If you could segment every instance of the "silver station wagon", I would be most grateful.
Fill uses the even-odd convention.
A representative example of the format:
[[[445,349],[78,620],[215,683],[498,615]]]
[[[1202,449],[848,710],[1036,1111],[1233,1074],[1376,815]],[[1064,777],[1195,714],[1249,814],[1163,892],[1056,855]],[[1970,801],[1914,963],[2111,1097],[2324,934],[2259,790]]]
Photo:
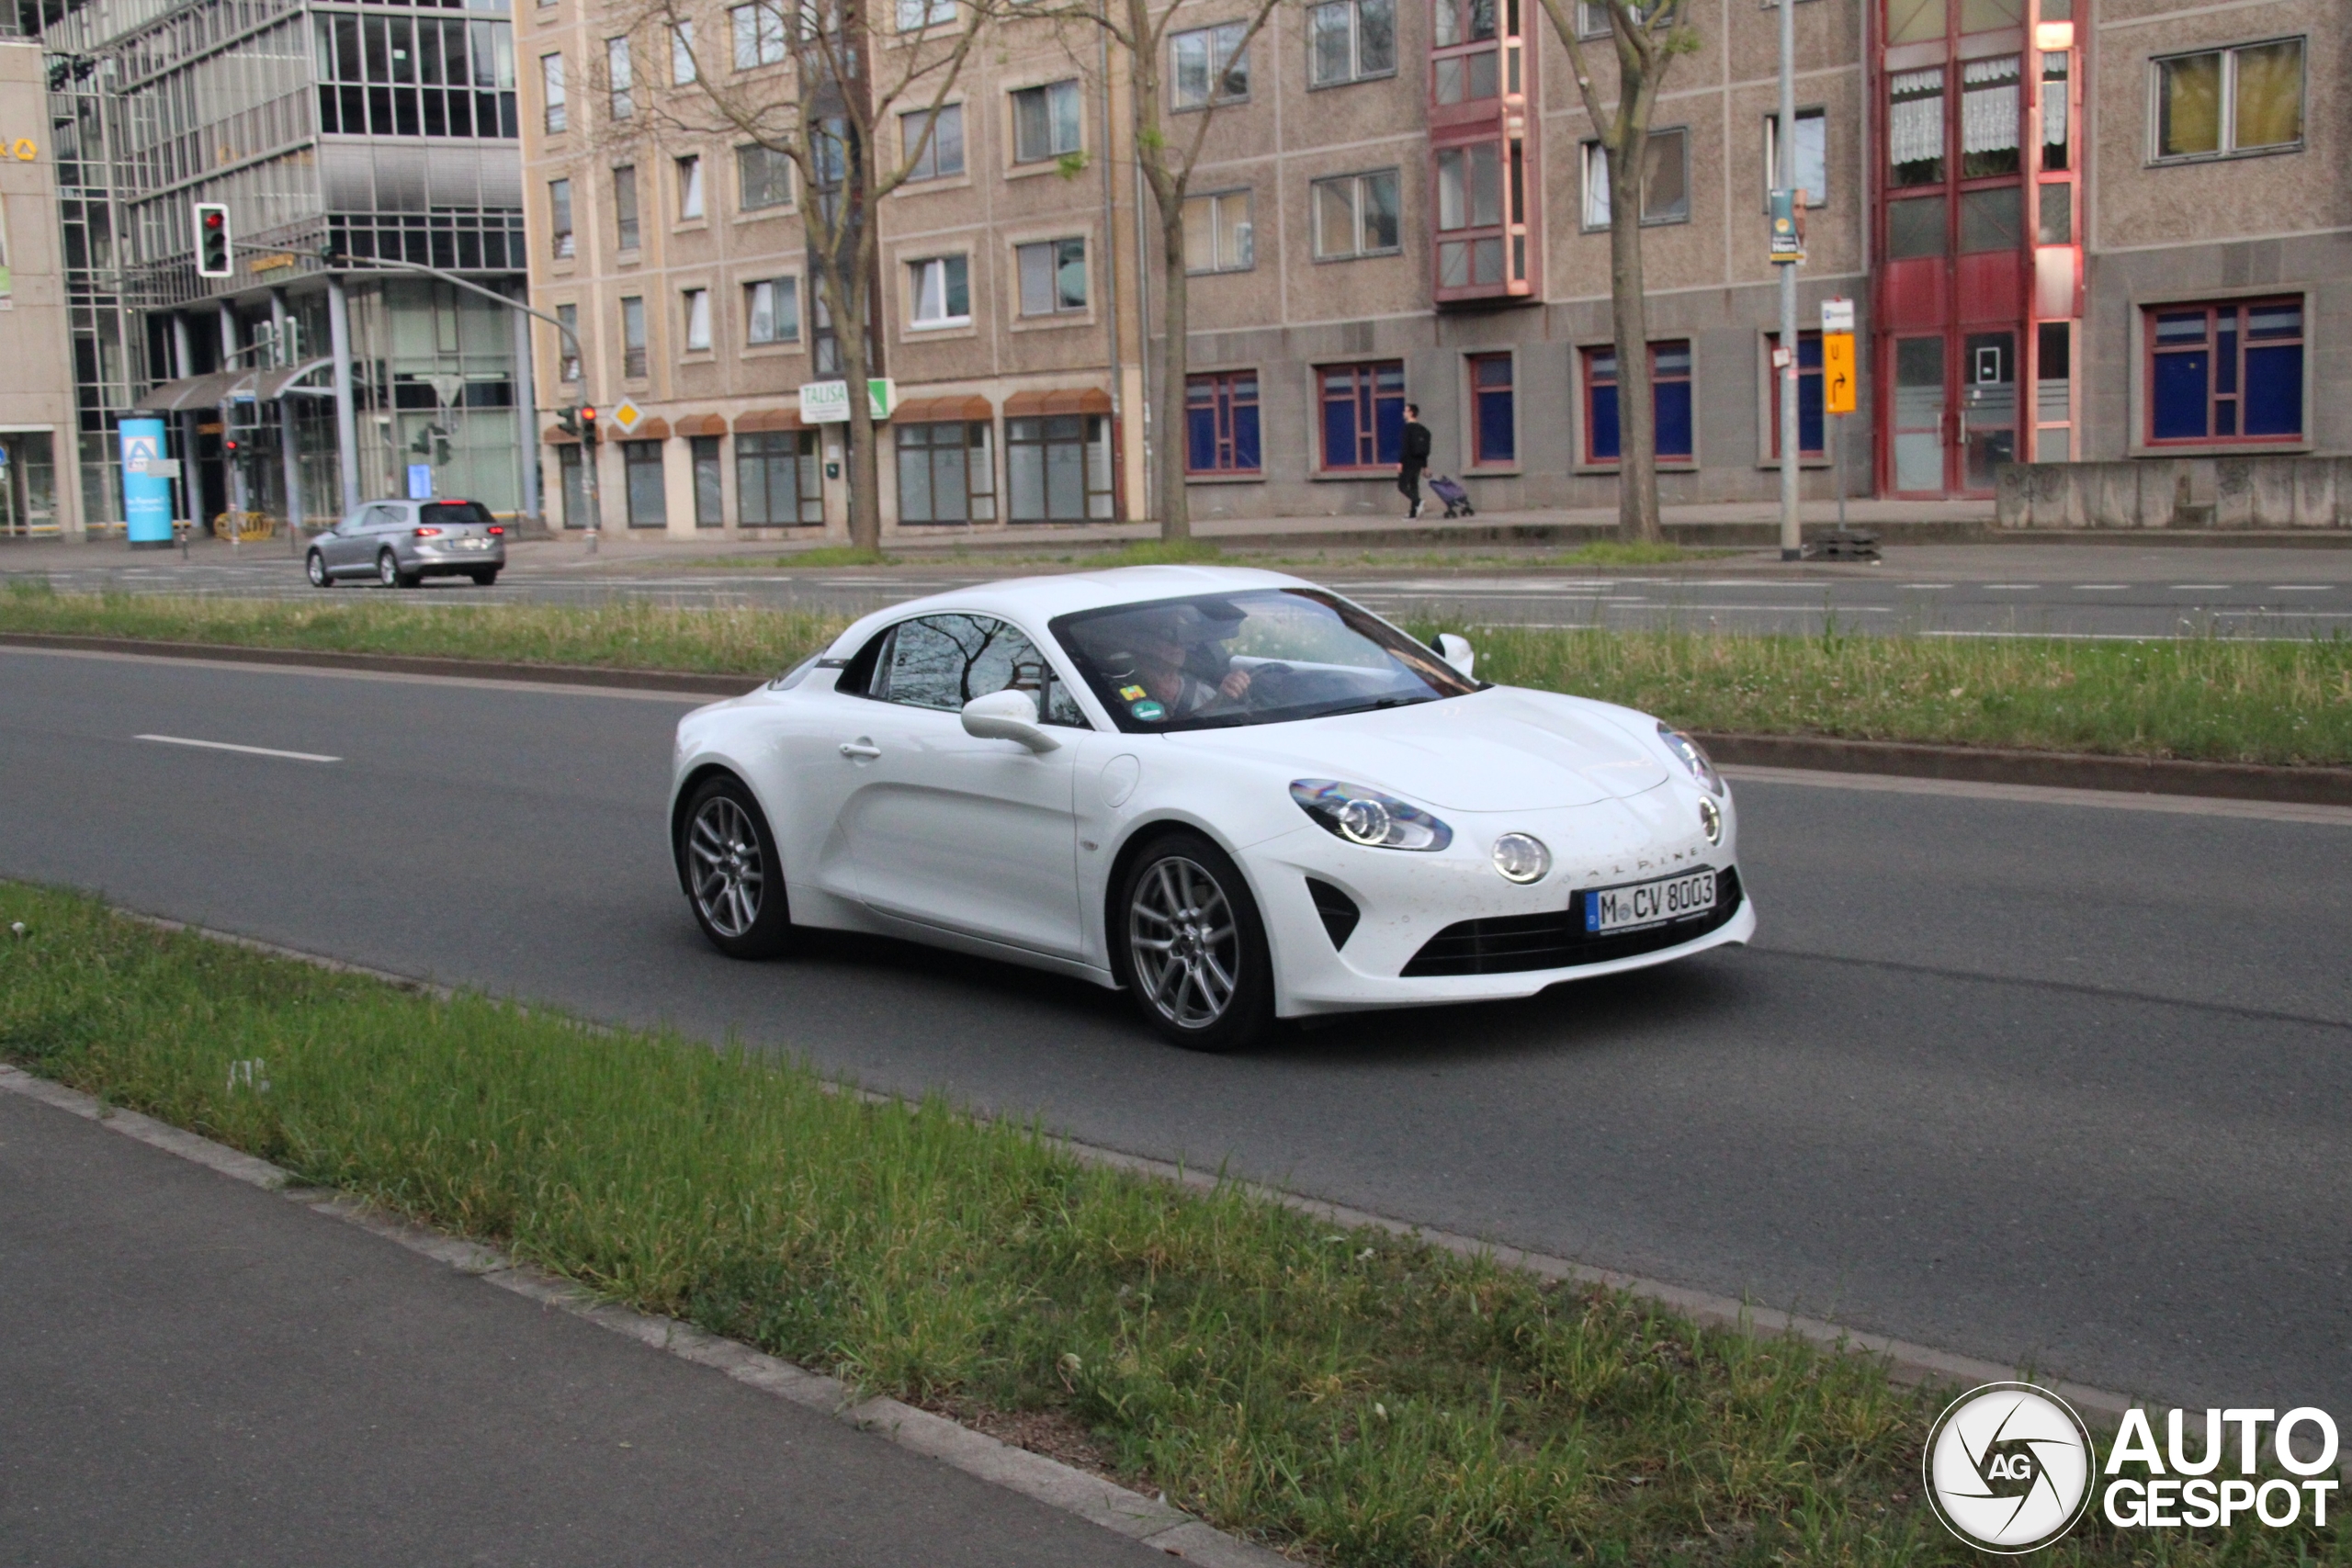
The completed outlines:
[[[386,587],[414,588],[424,577],[463,575],[484,588],[492,584],[505,563],[505,531],[484,504],[470,500],[445,499],[422,501],[381,501],[366,503],[341,523],[311,542],[305,563],[310,582],[323,589],[342,579],[370,578]]]

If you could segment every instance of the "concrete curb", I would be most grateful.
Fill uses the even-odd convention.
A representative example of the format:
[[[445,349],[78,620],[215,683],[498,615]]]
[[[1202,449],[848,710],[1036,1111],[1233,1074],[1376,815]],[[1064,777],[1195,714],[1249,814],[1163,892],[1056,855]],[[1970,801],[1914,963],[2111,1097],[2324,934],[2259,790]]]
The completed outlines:
[[[0,1090],[40,1101],[387,1239],[465,1274],[683,1359],[723,1372],[739,1382],[846,1423],[967,1473],[1168,1553],[1215,1568],[1283,1568],[1290,1559],[1221,1531],[1170,1506],[891,1398],[857,1399],[844,1383],[684,1324],[605,1301],[569,1280],[512,1259],[496,1248],[422,1227],[347,1196],[302,1186],[282,1168],[10,1066],[0,1064]]]
[[[2352,768],[2294,767],[2109,756],[1965,746],[1707,731],[1698,737],[1718,761],[1728,764],[2035,786],[2228,798],[2312,805],[2352,806]],[[447,677],[723,697],[740,695],[760,684],[757,677],[254,648],[119,638],[0,632],[0,646],[434,677]]]

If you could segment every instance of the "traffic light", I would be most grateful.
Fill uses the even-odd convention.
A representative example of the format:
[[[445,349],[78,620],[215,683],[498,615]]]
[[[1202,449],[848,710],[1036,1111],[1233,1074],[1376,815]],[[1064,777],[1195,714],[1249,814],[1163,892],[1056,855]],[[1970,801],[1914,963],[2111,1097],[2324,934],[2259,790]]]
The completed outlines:
[[[583,406],[579,411],[581,439],[583,446],[593,446],[598,444],[597,412],[593,406]]]
[[[577,441],[582,438],[582,425],[579,410],[575,407],[567,406],[559,410],[559,423],[563,432]]]
[[[197,239],[197,270],[199,276],[226,277],[234,275],[228,210],[225,205],[211,203],[196,203],[193,209]]]

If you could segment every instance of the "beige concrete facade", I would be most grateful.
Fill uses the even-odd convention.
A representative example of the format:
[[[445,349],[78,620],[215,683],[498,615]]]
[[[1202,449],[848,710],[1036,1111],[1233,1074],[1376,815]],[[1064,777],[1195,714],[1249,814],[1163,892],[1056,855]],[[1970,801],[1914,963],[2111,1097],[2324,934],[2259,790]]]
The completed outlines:
[[[9,368],[0,379],[0,450],[8,459],[0,473],[0,535],[84,535],[74,371],[68,333],[61,231],[42,49],[34,41],[0,41],[0,264],[7,268],[7,287],[0,296],[0,362]]]

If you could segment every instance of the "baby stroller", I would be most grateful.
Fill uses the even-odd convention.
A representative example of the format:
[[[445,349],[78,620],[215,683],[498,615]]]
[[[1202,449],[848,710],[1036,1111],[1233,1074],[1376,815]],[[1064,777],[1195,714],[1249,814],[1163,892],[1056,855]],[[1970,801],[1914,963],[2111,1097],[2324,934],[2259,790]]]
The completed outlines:
[[[1475,515],[1475,509],[1465,490],[1455,480],[1443,475],[1432,475],[1428,481],[1430,489],[1434,497],[1444,504],[1446,519]]]

